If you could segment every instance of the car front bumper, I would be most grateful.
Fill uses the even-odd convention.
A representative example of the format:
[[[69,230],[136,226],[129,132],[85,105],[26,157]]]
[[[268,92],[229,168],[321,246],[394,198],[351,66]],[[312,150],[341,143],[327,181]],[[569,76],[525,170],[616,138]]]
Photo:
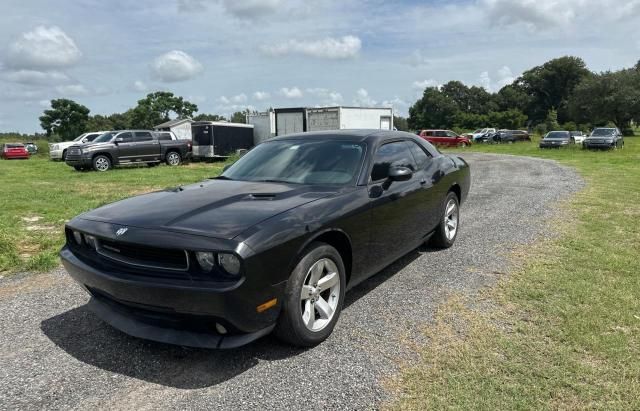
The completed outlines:
[[[285,283],[262,286],[241,280],[237,283],[219,283],[212,285],[181,281],[168,281],[151,277],[131,276],[106,267],[96,268],[77,257],[66,245],[59,254],[66,271],[92,296],[88,306],[100,318],[115,328],[135,337],[166,343],[203,348],[232,348],[244,345],[271,332],[278,317]],[[257,312],[257,306],[272,298],[277,298],[278,305],[263,312]],[[217,324],[221,325],[228,331],[224,335],[217,331]]]
[[[564,143],[564,144],[560,142],[540,142],[539,147],[542,148],[555,148],[566,147],[570,145],[570,143]]]
[[[614,142],[610,143],[606,142],[605,142],[583,141],[583,148],[588,149],[610,149],[616,147],[616,143]]]

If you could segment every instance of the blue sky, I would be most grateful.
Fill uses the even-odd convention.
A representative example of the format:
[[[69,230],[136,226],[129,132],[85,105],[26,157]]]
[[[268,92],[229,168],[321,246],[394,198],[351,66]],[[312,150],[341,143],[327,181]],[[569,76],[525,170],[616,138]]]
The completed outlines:
[[[169,90],[198,104],[200,112],[226,114],[246,108],[263,110],[271,106],[311,106],[328,104],[393,106],[403,116],[426,85],[437,85],[453,79],[495,91],[527,69],[552,58],[568,54],[583,57],[591,70],[600,71],[631,66],[640,59],[640,32],[634,24],[640,14],[640,0],[473,0],[457,2],[433,1],[331,0],[312,2],[297,0],[181,0],[97,1],[5,0],[0,22],[0,131],[40,132],[38,117],[52,98],[69,97],[89,107],[93,115],[125,111],[150,91]]]

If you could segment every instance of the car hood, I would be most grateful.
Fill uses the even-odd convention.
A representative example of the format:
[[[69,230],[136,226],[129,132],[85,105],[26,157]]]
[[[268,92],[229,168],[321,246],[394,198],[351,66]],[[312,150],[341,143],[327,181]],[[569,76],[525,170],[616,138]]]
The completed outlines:
[[[191,185],[137,196],[104,206],[79,216],[83,219],[142,228],[171,230],[226,239],[232,239],[253,225],[298,206],[335,194],[338,190],[334,187],[326,187],[273,183],[249,182],[221,180],[214,179]]]

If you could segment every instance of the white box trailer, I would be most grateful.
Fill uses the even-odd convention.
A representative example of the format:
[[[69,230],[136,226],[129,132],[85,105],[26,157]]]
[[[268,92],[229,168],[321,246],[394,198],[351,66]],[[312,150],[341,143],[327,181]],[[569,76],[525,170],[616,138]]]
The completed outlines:
[[[346,107],[338,106],[340,107],[307,108],[307,126],[306,131],[319,131],[345,129],[372,129],[393,130],[393,108]]]
[[[272,137],[276,136],[276,128],[275,111],[270,110],[262,113],[252,113],[247,115],[247,124],[250,124],[254,126],[254,146]]]
[[[247,123],[255,126],[255,145],[275,136],[311,131],[321,131],[347,129],[372,129],[393,130],[393,108],[350,107],[336,106],[334,107],[299,108],[282,108],[262,113],[247,115]]]

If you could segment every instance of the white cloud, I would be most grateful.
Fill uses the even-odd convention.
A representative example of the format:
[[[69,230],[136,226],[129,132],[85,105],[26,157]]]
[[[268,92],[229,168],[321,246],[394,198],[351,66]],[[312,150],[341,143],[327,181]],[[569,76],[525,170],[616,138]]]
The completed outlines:
[[[488,91],[491,91],[492,87],[491,86],[491,79],[488,72],[484,70],[480,75],[479,81],[480,85]]]
[[[72,65],[78,61],[82,55],[75,43],[63,30],[56,26],[47,27],[45,26],[37,26],[34,30],[24,33],[15,41],[9,45],[8,54],[7,65],[14,68],[31,69],[46,69],[66,67]]]
[[[524,23],[532,28],[545,29],[553,27],[560,27],[567,28],[578,20],[589,21],[596,17],[601,20],[615,21],[639,15],[640,9],[640,0],[628,0],[624,1],[616,0],[488,0],[482,0],[480,4],[486,11],[490,20],[494,20],[503,25],[510,25],[520,23]]]
[[[236,95],[231,98],[231,102],[238,104],[247,102],[247,98],[246,94],[242,93],[237,95]]]
[[[259,91],[257,91],[253,93],[253,97],[255,100],[262,101],[270,98],[271,96],[269,92]]]
[[[288,88],[284,87],[280,89],[280,94],[286,98],[293,99],[301,98],[303,97],[303,93],[298,87]]]
[[[44,71],[21,69],[23,70],[8,71],[2,74],[3,79],[10,82],[33,85],[50,85],[62,83],[69,81],[69,77],[64,73],[56,71]]]
[[[201,63],[188,54],[183,51],[178,50],[174,50],[157,57],[152,63],[151,68],[154,75],[161,80],[165,82],[176,82],[188,80],[193,78],[203,71],[203,67]]]
[[[436,80],[432,79],[425,79],[427,80],[418,81],[414,81],[412,84],[412,88],[417,89],[422,91],[423,90],[428,87],[435,87],[439,86],[439,84]]]
[[[140,80],[136,80],[132,85],[133,90],[140,92],[144,92],[148,90],[148,88],[146,84],[142,81]]]
[[[377,101],[372,98],[371,97],[366,89],[362,88],[361,88],[356,92],[356,96],[353,101],[354,105],[361,106],[373,106],[377,105]]]
[[[67,96],[81,96],[89,94],[89,92],[85,86],[81,84],[73,84],[69,85],[61,85],[54,88],[60,94]]]
[[[331,90],[326,88],[306,88],[305,92],[316,97],[316,98],[320,99],[319,103],[323,105],[340,105],[344,101],[342,94],[336,91]]]
[[[328,37],[322,40],[308,41],[301,41],[292,39],[282,43],[270,45],[264,45],[259,48],[265,54],[271,56],[280,56],[290,54],[299,54],[318,58],[335,59],[346,59],[356,57],[362,48],[362,42],[358,37],[352,36],[346,36],[339,38]]]
[[[504,66],[498,70],[498,80],[496,84],[498,90],[507,85],[511,84],[515,80],[515,76],[513,74],[511,69],[507,66]]]

